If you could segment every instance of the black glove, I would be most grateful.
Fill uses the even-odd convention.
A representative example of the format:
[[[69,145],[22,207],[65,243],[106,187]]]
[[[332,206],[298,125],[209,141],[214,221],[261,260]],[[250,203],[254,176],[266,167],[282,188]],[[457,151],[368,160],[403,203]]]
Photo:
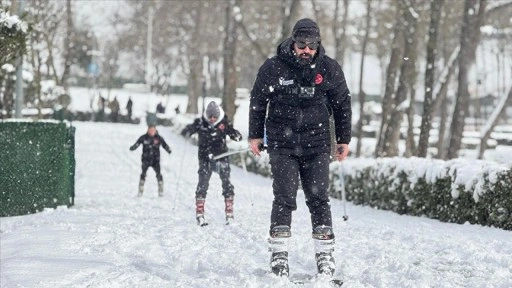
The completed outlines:
[[[239,131],[235,131],[235,134],[231,139],[238,142],[239,141],[241,141],[243,137],[242,136],[240,132]]]
[[[134,146],[132,146],[129,148],[131,152],[132,151],[133,151],[137,148]]]
[[[170,148],[166,150],[168,154],[171,154],[172,152]]]

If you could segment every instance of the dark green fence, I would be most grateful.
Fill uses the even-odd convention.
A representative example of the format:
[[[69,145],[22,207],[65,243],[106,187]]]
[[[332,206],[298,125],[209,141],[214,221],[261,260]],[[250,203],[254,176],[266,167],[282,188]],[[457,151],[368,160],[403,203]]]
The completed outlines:
[[[70,206],[74,204],[74,178],[75,172],[74,139],[75,128],[64,122],[48,121],[31,122],[27,121],[2,121],[0,127],[0,217],[29,214],[41,211],[45,208],[53,208],[63,205]]]

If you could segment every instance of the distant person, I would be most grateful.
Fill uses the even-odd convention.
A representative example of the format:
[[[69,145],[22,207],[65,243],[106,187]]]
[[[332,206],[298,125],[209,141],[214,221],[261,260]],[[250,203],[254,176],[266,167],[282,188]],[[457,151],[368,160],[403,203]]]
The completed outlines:
[[[132,116],[132,112],[133,102],[131,98],[131,96],[130,96],[127,102],[126,107],[128,119],[131,120]]]
[[[222,184],[222,194],[225,200],[225,213],[227,224],[234,219],[233,209],[234,193],[234,188],[230,181],[230,165],[228,156],[215,160],[211,158],[228,151],[226,144],[226,137],[229,136],[232,140],[239,141],[242,139],[241,133],[232,126],[222,108],[212,101],[208,105],[202,117],[195,119],[193,123],[186,126],[181,133],[183,136],[188,137],[194,133],[198,133],[198,153],[199,167],[198,171],[199,181],[196,190],[196,217],[198,225],[202,226],[207,224],[204,217],[205,209],[205,200],[211,176],[213,171],[219,174]]]
[[[159,102],[156,109],[156,113],[160,113],[164,114],[165,112],[165,108],[162,104],[162,102]]]
[[[98,102],[98,107],[100,111],[104,112],[106,99],[100,94],[102,93],[97,94],[99,95]]]
[[[140,178],[138,194],[139,197],[142,196],[143,192],[146,174],[149,167],[151,167],[154,169],[158,183],[158,195],[163,197],[163,178],[160,171],[160,145],[171,155],[171,150],[163,138],[159,135],[155,125],[148,125],[147,133],[139,137],[135,144],[130,147],[130,150],[133,151],[139,147],[137,146],[143,145],[143,150],[141,158],[142,164],[142,172]]]
[[[120,105],[117,99],[117,97],[113,97],[115,98],[109,103],[109,107],[111,111],[112,121],[113,122],[118,122],[119,111],[120,109]]]
[[[105,112],[105,104],[106,100],[99,92],[98,105],[98,111],[96,121],[102,121],[104,120]]]
[[[251,150],[256,155],[260,155],[260,147],[266,135],[273,180],[273,199],[270,221],[269,240],[271,255],[270,266],[272,273],[281,276],[289,276],[288,255],[288,241],[291,236],[292,212],[297,209],[296,199],[299,180],[303,189],[311,220],[318,274],[332,277],[335,271],[335,261],[332,255],[335,237],[332,227],[331,211],[328,194],[331,141],[328,116],[332,113],[335,123],[337,160],[341,161],[345,159],[349,150],[348,145],[351,139],[351,97],[342,69],[336,61],[325,54],[325,50],[321,43],[319,25],[310,19],[305,18],[296,22],[291,36],[282,42],[277,49],[277,55],[266,60],[260,68],[251,93],[249,119],[249,135]]]
[[[180,107],[178,104],[175,109],[173,110],[175,110],[175,114],[177,115],[181,113],[180,111]]]

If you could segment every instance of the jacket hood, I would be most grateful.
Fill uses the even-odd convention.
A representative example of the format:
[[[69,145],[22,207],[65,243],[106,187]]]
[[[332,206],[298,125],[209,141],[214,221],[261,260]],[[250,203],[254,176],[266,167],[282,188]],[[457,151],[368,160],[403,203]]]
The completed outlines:
[[[221,106],[217,106],[219,115],[216,121],[217,122],[212,123],[213,126],[217,125],[219,123],[223,120],[225,116],[225,112],[223,110]],[[207,120],[209,119],[207,113],[207,109],[205,109],[205,110],[202,117],[206,122],[210,122]]]

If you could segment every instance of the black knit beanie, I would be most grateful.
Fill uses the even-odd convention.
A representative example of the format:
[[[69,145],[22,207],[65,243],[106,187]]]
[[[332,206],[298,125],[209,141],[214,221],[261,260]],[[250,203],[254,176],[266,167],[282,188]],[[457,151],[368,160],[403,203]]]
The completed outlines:
[[[320,42],[321,38],[320,35],[320,31],[317,23],[312,20],[308,18],[303,18],[297,22],[293,28],[292,36],[293,42]]]

